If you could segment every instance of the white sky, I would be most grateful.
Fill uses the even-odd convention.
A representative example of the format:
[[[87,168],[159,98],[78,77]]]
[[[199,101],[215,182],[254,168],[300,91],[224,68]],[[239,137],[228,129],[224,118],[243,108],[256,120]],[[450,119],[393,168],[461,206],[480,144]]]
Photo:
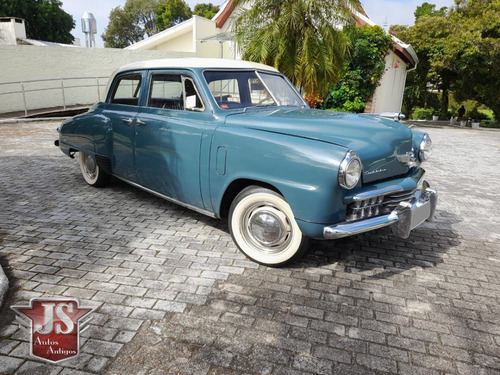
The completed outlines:
[[[72,33],[75,38],[80,38],[80,45],[85,46],[85,37],[81,30],[81,17],[85,11],[93,14],[97,22],[97,28],[96,43],[97,47],[103,47],[103,42],[100,36],[104,31],[108,23],[108,18],[111,10],[118,6],[123,6],[127,0],[62,0],[63,6],[63,10],[72,15],[76,23],[76,26]],[[395,24],[409,25],[413,24],[414,18],[413,14],[417,6],[426,1],[424,0],[361,0],[365,10],[369,17],[376,23],[382,26],[387,21],[388,25]],[[225,0],[186,0],[192,9],[195,4],[202,2],[211,2],[215,5],[222,5]],[[454,4],[454,0],[426,0],[432,4],[436,4],[438,9],[443,6],[450,6]]]
[[[373,0],[361,0],[366,13],[376,23],[381,26],[386,22],[389,26],[394,24],[403,25],[412,25],[414,22],[414,12],[418,6],[425,2],[436,5],[436,9],[439,9],[444,6],[449,7],[454,5],[454,0]]]

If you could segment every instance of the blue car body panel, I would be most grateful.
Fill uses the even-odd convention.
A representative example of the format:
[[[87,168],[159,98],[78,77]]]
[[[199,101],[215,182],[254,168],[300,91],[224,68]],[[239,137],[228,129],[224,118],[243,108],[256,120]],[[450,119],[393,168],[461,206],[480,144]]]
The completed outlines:
[[[346,207],[353,195],[394,185],[401,185],[408,189],[417,188],[419,166],[412,166],[399,160],[398,155],[414,153],[418,148],[424,133],[413,132],[401,123],[379,117],[314,110],[305,107],[254,107],[245,109],[223,110],[217,105],[203,76],[204,69],[179,67],[174,69],[121,70],[110,84],[106,102],[96,104],[86,113],[65,121],[59,129],[59,148],[68,155],[78,150],[108,160],[113,175],[212,216],[221,217],[224,197],[232,185],[239,181],[269,186],[281,193],[292,208],[296,221],[305,235],[321,239],[323,226],[343,222],[346,218]],[[192,111],[150,107],[147,102],[152,75],[159,72],[179,74],[192,80],[204,105],[202,110]],[[118,78],[131,72],[141,74],[142,81],[136,105],[111,103],[111,95]],[[362,161],[363,173],[358,185],[351,190],[342,189],[338,182],[339,165],[349,150],[354,150]]]

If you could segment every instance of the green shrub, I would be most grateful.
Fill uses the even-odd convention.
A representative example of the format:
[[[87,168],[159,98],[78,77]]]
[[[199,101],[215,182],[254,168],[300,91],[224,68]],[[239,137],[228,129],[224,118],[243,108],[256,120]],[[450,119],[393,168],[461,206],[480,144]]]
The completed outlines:
[[[478,110],[478,108],[476,106],[473,110],[468,113],[466,111],[465,117],[471,118],[471,119],[480,121],[485,120],[490,120],[490,117],[485,113],[481,110]]]
[[[413,119],[422,120],[431,120],[433,115],[435,111],[433,108],[415,108],[413,112]]]
[[[392,40],[380,26],[370,26],[366,25],[361,27],[348,28],[347,31],[351,41],[352,46],[349,57],[339,82],[331,88],[322,105],[322,109],[331,109],[333,108],[349,112],[363,112],[367,101],[373,94],[379,83],[385,68],[385,56],[388,50],[392,45]]]
[[[481,123],[481,125],[479,126],[486,128],[495,128],[500,129],[500,124],[499,122],[495,123],[488,122],[490,123]]]

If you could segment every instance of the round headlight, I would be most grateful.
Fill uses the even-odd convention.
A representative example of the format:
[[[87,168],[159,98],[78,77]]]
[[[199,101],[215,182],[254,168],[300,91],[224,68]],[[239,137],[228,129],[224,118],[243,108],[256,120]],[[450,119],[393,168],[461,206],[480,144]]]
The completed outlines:
[[[419,161],[422,162],[426,161],[430,157],[432,148],[432,142],[428,134],[426,132],[423,137],[419,147],[419,151],[418,158],[419,156]]]
[[[360,159],[354,151],[349,150],[340,165],[339,169],[338,180],[340,186],[345,189],[351,189],[355,187],[359,181],[360,177],[361,177],[362,167]]]

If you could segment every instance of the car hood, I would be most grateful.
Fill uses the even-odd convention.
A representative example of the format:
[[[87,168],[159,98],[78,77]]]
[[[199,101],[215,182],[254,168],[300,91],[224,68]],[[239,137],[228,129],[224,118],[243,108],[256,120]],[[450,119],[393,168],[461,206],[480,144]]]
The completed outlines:
[[[408,171],[408,166],[398,160],[396,156],[412,151],[412,133],[410,129],[400,122],[374,115],[366,114],[355,114],[306,109],[268,107],[270,108],[250,108],[243,112],[229,114],[226,118],[226,124],[300,137],[335,144],[356,151],[363,163],[364,172],[363,177],[364,182],[371,182],[403,174]]]

